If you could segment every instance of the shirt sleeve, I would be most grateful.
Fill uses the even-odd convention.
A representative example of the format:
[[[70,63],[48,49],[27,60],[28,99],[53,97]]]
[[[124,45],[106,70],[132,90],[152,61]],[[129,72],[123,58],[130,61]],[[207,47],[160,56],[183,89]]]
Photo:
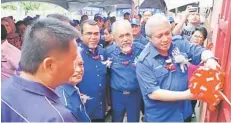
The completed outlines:
[[[202,46],[195,45],[191,43],[188,43],[190,42],[183,40],[185,41],[179,41],[181,42],[181,46],[180,46],[183,51],[183,52],[187,54],[188,58],[191,58],[192,59],[191,63],[195,65],[198,65],[201,61],[201,55],[204,50],[205,50],[207,49],[200,47]]]
[[[136,67],[136,71],[137,77],[141,90],[143,94],[143,95],[147,95],[159,89],[160,89],[160,87],[156,79],[153,74],[153,71],[143,64],[144,63],[138,62]]]

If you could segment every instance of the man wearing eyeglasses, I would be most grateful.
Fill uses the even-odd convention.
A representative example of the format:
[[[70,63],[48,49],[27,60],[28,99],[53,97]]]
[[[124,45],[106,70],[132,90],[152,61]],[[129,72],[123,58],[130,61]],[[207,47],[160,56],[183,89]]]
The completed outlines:
[[[88,101],[86,103],[86,110],[92,122],[104,122],[105,111],[106,91],[106,86],[105,88],[106,80],[106,66],[102,63],[103,57],[102,52],[102,48],[98,46],[99,41],[100,37],[100,31],[99,27],[95,21],[93,20],[87,20],[86,22],[85,20],[81,26],[81,31],[82,35],[81,37],[81,41],[79,45],[82,49],[81,53],[84,63],[84,75],[81,82],[77,85],[79,88],[81,93],[86,95],[90,97]]]

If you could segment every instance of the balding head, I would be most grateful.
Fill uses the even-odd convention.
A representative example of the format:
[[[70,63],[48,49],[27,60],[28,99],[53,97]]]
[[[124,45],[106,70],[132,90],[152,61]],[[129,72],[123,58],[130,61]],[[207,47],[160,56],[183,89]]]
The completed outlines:
[[[170,28],[170,24],[167,17],[165,15],[161,14],[156,14],[152,16],[151,16],[147,22],[145,26],[145,31],[147,36],[150,37],[151,37],[154,32],[152,32],[154,27],[155,29],[156,27],[156,29],[164,24],[165,24],[169,25],[169,29]]]

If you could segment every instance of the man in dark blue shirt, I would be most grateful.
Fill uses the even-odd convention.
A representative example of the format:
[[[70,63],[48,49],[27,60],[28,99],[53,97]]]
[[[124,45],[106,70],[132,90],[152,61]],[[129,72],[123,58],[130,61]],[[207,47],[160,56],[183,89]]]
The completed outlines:
[[[131,20],[132,32],[134,40],[134,42],[140,43],[145,46],[148,42],[148,41],[141,33],[141,29],[140,25],[141,25],[140,21],[134,18]]]
[[[130,122],[139,122],[141,106],[141,101],[142,99],[140,90],[136,76],[135,67],[136,69],[136,62],[137,58],[140,54],[144,47],[142,44],[135,42],[133,43],[132,31],[131,24],[126,20],[120,20],[122,21],[117,21],[113,24],[113,28],[112,32],[115,39],[115,44],[106,48],[105,55],[106,53],[106,58],[111,61],[111,65],[109,65],[111,72],[111,77],[110,82],[111,92],[112,114],[112,121],[115,122],[123,122],[123,120],[125,112],[126,112],[127,116],[127,121]]]
[[[172,40],[171,28],[167,17],[160,14],[156,14],[149,19],[146,24],[146,33],[150,41],[150,42],[145,48],[140,55],[137,64],[136,73],[137,71],[137,76],[142,93],[145,105],[145,118],[147,122],[184,122],[184,107],[186,104],[191,102],[185,100],[193,99],[193,96],[188,88],[188,81],[187,64],[190,58],[192,64],[199,64],[202,60],[207,67],[214,69],[219,66],[216,60],[214,60],[214,56],[212,52],[201,47],[189,43],[189,42],[176,38]]]
[[[78,38],[78,35],[76,31],[71,25],[65,24],[60,21],[56,19],[50,18],[43,19],[39,19],[32,24],[26,31],[23,45],[22,49],[22,53],[21,57],[20,64],[21,69],[20,76],[15,75],[11,78],[7,80],[2,82],[1,106],[1,121],[4,122],[75,122],[77,121],[70,111],[63,106],[59,100],[59,96],[55,92],[56,87],[66,83],[73,74],[75,61],[78,55],[77,50],[76,38]]]
[[[94,20],[90,20],[83,22],[81,30],[82,35],[80,44],[79,45],[82,49],[81,53],[84,63],[84,75],[82,81],[77,85],[79,88],[81,93],[85,94],[91,98],[91,99],[86,102],[86,107],[87,113],[93,122],[103,122],[104,120],[105,113],[106,107],[106,75],[107,71],[106,70],[106,66],[102,63],[103,57],[103,48],[99,46],[98,45],[99,40],[100,36],[100,32],[99,28],[97,24]]]

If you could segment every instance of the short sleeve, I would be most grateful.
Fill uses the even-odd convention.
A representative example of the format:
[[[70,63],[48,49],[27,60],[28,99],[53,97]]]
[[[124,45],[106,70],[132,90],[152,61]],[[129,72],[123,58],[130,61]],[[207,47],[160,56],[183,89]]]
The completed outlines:
[[[142,63],[140,62],[138,62],[136,67],[136,71],[137,77],[141,90],[143,94],[143,95],[147,95],[161,88],[159,87],[161,86],[159,86],[157,81],[153,74],[152,75],[153,71]]]

